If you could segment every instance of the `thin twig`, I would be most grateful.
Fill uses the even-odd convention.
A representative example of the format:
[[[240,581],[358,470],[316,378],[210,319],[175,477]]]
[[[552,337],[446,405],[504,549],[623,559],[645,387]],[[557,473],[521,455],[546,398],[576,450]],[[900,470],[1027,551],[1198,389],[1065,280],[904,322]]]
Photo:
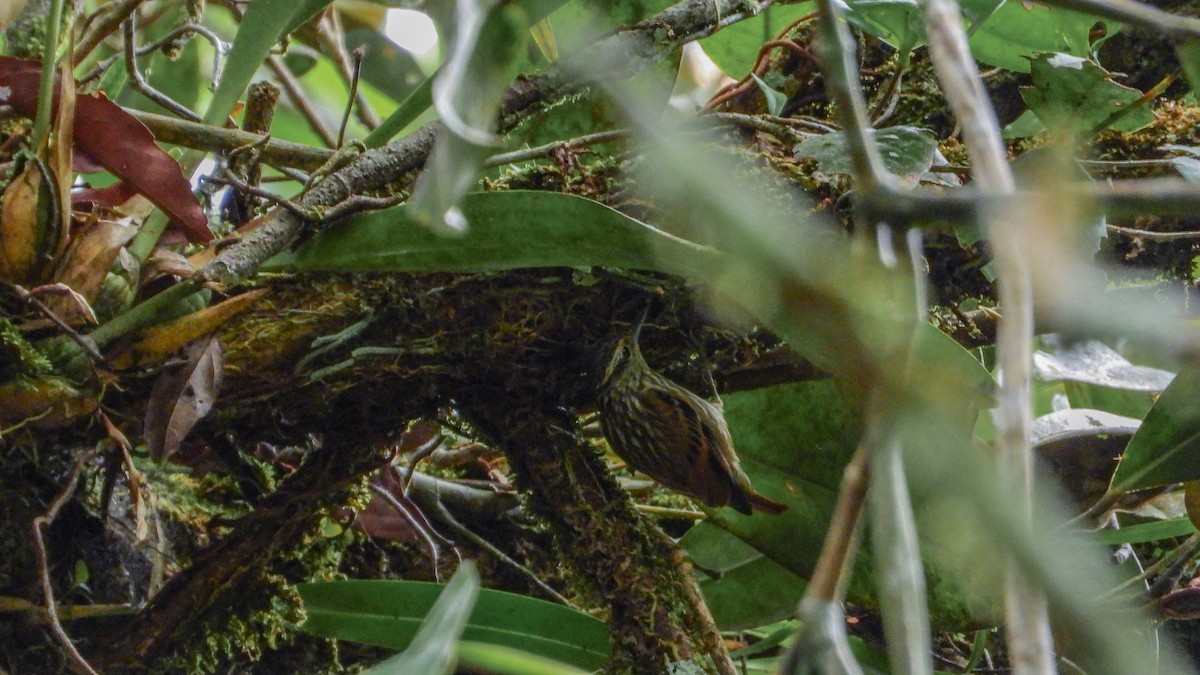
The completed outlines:
[[[201,120],[200,116],[152,86],[141,73],[137,65],[135,12],[122,24],[124,39],[124,57],[131,87],[158,105],[189,121],[197,122]]]
[[[352,72],[350,76],[350,92],[339,128],[336,148],[342,148],[345,141],[345,135],[351,114],[356,107],[357,99],[359,92],[359,83],[363,59],[364,54],[362,48],[356,48],[353,53]]]
[[[999,301],[1005,312],[997,336],[997,361],[1003,377],[998,395],[997,444],[1003,464],[1000,470],[1012,473],[1020,490],[1015,500],[1028,527],[1032,522],[1032,453],[1030,445],[1032,418],[1030,402],[1033,323],[1033,291],[1023,219],[1035,216],[1010,207],[1004,210],[986,209],[983,217],[993,244]],[[998,123],[964,33],[962,15],[955,0],[923,0],[930,55],[950,107],[962,129],[977,184],[984,193],[1009,196],[1016,189]],[[1007,636],[1014,671],[1020,675],[1054,673],[1054,646],[1045,594],[1023,575],[1012,557],[1006,565],[1005,601]]]
[[[380,120],[373,111],[365,95],[357,86],[360,77],[363,58],[363,48],[359,47],[348,54],[344,40],[344,34],[339,13],[335,11],[329,11],[322,14],[321,18],[315,22],[314,31],[322,51],[331,57],[343,79],[351,88],[350,99],[354,102],[353,106],[358,118],[368,129],[373,130],[380,125]]]
[[[187,34],[198,34],[213,44],[214,54],[213,73],[211,79],[213,86],[219,81],[223,63],[223,58],[226,47],[224,42],[211,30],[201,25],[192,23],[187,23],[178,26],[161,38],[151,43],[139,47],[134,50],[135,56],[142,56],[160,49],[166,45]],[[84,85],[103,76],[105,72],[126,56],[123,52],[114,55],[97,64],[88,74],[78,80],[78,85]]]
[[[1043,0],[1045,4],[1096,15],[1122,22],[1155,29],[1173,39],[1180,40],[1193,40],[1200,37],[1200,19],[1191,17],[1174,15],[1143,3],[1126,0]]]
[[[62,489],[44,514],[35,518],[32,523],[35,551],[38,559],[40,579],[44,597],[46,615],[52,632],[79,671],[91,675],[98,674],[77,649],[65,631],[60,621],[50,574],[49,556],[45,545],[43,529],[52,524],[75,491],[85,465],[96,454],[96,450],[92,449],[84,453],[77,459],[66,485]]]
[[[0,280],[3,283],[16,293],[20,299],[35,308],[64,333],[75,342],[93,359],[98,362],[102,362],[104,358],[92,340],[87,336],[81,334],[73,328],[38,298],[36,294],[6,280]]]
[[[267,57],[267,64],[275,74],[291,102],[307,121],[310,127],[321,139],[326,146],[333,148],[338,147],[336,138],[328,129],[318,113],[311,104],[311,98],[304,90],[300,83],[281,58],[275,54]]]
[[[1131,237],[1135,237],[1153,241],[1163,242],[1196,239],[1200,239],[1200,231],[1191,231],[1163,232],[1124,227],[1111,224],[1107,224],[1106,229],[1110,232],[1116,233]]]
[[[571,139],[553,142],[530,148],[494,155],[484,162],[484,167],[492,167],[549,156],[560,150],[587,146],[627,138],[631,131],[623,129],[618,129],[590,134]]]

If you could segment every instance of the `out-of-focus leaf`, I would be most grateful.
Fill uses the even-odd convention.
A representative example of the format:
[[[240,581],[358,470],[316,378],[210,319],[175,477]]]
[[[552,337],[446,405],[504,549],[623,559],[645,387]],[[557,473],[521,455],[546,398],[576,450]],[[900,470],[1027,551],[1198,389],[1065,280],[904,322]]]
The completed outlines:
[[[1184,486],[1184,503],[1189,522],[1194,526],[1200,522],[1200,481],[1188,481]]]
[[[398,649],[407,647],[441,591],[443,585],[424,582],[362,580],[299,584],[297,588],[303,601],[307,618],[301,629],[314,634]],[[480,593],[475,609],[462,632],[462,639],[514,648],[589,670],[601,667],[607,659],[609,650],[607,626],[599,620],[563,606],[524,596],[484,589]]]
[[[75,154],[83,153],[93,162],[103,166],[123,180],[128,182],[168,215],[193,243],[206,243],[212,239],[203,210],[192,193],[190,185],[175,161],[155,144],[153,135],[137,120],[102,95],[82,95],[77,97],[74,124]],[[9,57],[0,57],[0,85],[4,85],[7,96],[0,97],[0,102],[11,105],[23,115],[32,117],[36,112],[40,63]]]
[[[459,206],[461,198],[475,187],[484,160],[500,142],[492,132],[503,92],[515,74],[515,64],[528,36],[529,19],[520,7],[505,0],[458,0],[455,13],[456,31],[450,46],[450,54],[433,85],[433,102],[443,126],[424,171],[418,180],[409,203],[412,217],[433,231],[444,235],[465,233],[469,222]]]
[[[1112,481],[1112,490],[1126,491],[1200,479],[1200,405],[1200,370],[1193,368],[1181,372],[1160,396],[1127,447]]]
[[[847,20],[864,31],[888,43],[901,52],[907,52],[925,43],[924,18],[916,0],[848,0]],[[1005,0],[967,0],[960,3],[963,16],[973,29],[992,15]]]
[[[456,649],[459,659],[462,664],[493,675],[587,675],[595,670],[584,670],[558,661],[500,645],[467,641],[460,641]]]
[[[185,364],[165,370],[156,382],[150,394],[145,420],[145,440],[151,457],[159,461],[165,461],[177,450],[194,425],[211,411],[220,390],[223,378],[223,354],[219,341],[214,337],[202,342],[193,343],[187,350]]]
[[[1117,352],[1097,341],[1084,341],[1053,352],[1037,351],[1033,356],[1035,377],[1043,381],[1063,380],[1072,407],[1102,410],[1127,417],[1143,418],[1158,396],[1170,383],[1174,375],[1167,371],[1132,364]]]
[[[463,237],[451,239],[434,235],[412,219],[405,205],[359,216],[337,228],[321,232],[294,253],[281,254],[267,263],[263,269],[305,271],[484,271],[532,267],[597,265],[669,271],[709,269],[720,257],[716,251],[670,235],[589,199],[558,193],[522,191],[467,194],[461,208],[474,225]]]
[[[1179,61],[1194,93],[1200,83],[1200,40],[1191,39],[1185,40],[1173,41]]]
[[[1171,160],[1176,169],[1182,177],[1190,183],[1200,183],[1200,159],[1192,157],[1173,157]]]
[[[917,127],[900,126],[881,129],[873,132],[884,166],[908,185],[915,186],[933,164],[938,143],[929,131]],[[794,152],[798,158],[810,157],[817,160],[819,169],[822,173],[831,174],[837,173],[848,174],[852,173],[852,163],[847,151],[843,132],[833,132],[805,140],[795,147]]]
[[[362,76],[365,81],[397,102],[402,101],[410,95],[426,78],[420,66],[408,51],[400,48],[393,42],[377,27],[347,25],[344,40],[347,49],[354,49],[362,46],[365,50],[362,66]]]
[[[450,674],[456,665],[455,647],[473,611],[480,589],[479,575],[470,561],[466,561],[459,568],[452,579],[442,590],[404,652],[377,665],[367,671],[368,675],[405,675],[409,673]],[[313,616],[310,612],[306,627],[312,622]],[[307,606],[308,602],[302,589],[300,593]]]
[[[599,39],[615,32],[622,26],[631,26],[647,20],[672,3],[668,0],[622,0],[601,6],[578,2],[567,3],[549,16],[546,21],[553,30],[558,50],[564,54],[579,54]],[[509,136],[515,142],[534,146],[621,127],[621,115],[609,98],[597,90],[569,98],[524,120]],[[662,110],[668,103],[672,89],[677,79],[682,50],[678,50],[624,81],[624,85],[638,92],[648,110]],[[602,144],[593,148],[602,153],[607,146]]]
[[[787,26],[807,15],[815,13],[815,3],[804,2],[794,5],[773,5],[754,17],[735,23],[700,41],[704,51],[725,74],[734,77],[741,77],[752,67],[762,45],[773,38]]]
[[[846,19],[850,23],[890,44],[901,52],[907,52],[924,42],[924,20],[915,0],[855,0],[847,3]]]
[[[807,586],[805,579],[768,558],[761,552],[727,531],[714,527],[690,529],[681,542],[692,560],[702,569],[719,573],[719,577],[701,576],[699,582],[706,602],[721,630],[742,630],[791,617]]]
[[[146,329],[136,342],[111,357],[111,364],[114,368],[121,369],[160,363],[188,343],[209,334],[222,324],[243,311],[266,293],[268,289],[257,289],[236,296],[212,306],[190,312],[178,318]]]
[[[788,675],[865,675],[863,670],[850,648],[846,630],[846,618],[843,605],[839,602],[821,602],[805,599],[798,612],[802,624],[798,631],[796,640],[783,660],[778,672]]]
[[[1196,527],[1189,518],[1179,518],[1171,520],[1143,523],[1118,529],[1106,529],[1097,532],[1095,536],[1101,543],[1111,545],[1126,544],[1136,544],[1187,536],[1197,531]]]
[[[1141,104],[1114,121],[1110,121],[1117,113],[1122,112],[1141,98],[1141,92],[1113,81],[1107,71],[1089,60],[1069,54],[1039,54],[1031,60],[1031,78],[1034,86],[1022,89],[1021,96],[1029,107],[1047,127],[1069,129],[1081,132],[1091,132],[1105,127],[1124,132],[1135,132],[1154,122],[1154,116],[1147,106]]]
[[[971,34],[969,42],[973,55],[986,64],[1018,72],[1030,72],[1029,58],[1041,53],[1066,53],[1081,57],[1089,55],[1089,34],[1092,26],[1100,20],[1093,15],[1066,9],[1058,6],[1052,7],[1032,2],[1005,2]],[[1109,23],[1109,33],[1115,32],[1117,25]]]

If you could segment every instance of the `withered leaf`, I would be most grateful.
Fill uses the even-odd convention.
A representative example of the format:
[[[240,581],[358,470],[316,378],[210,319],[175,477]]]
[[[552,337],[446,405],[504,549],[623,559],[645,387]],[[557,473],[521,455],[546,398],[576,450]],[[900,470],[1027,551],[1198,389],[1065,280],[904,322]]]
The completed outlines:
[[[192,243],[207,243],[214,237],[207,226],[207,218],[177,162],[156,145],[150,131],[135,118],[102,95],[79,95],[75,102],[74,129],[74,166],[76,170],[87,169],[89,160],[101,166],[128,183],[166,213]],[[41,66],[37,61],[0,56],[0,103],[11,106],[23,115],[33,118],[36,114]]]
[[[178,449],[195,424],[212,410],[223,380],[223,353],[218,338],[210,337],[193,343],[186,348],[184,364],[166,369],[156,382],[151,392],[144,425],[145,440],[151,457],[159,461],[165,461]]]

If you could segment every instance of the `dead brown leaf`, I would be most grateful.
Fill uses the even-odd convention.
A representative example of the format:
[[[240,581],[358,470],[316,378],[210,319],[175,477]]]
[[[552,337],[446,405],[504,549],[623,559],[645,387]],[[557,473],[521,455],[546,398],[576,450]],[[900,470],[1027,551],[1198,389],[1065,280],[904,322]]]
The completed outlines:
[[[223,354],[218,338],[213,337],[193,343],[186,351],[184,364],[164,370],[151,391],[144,426],[145,439],[151,457],[158,461],[165,461],[178,449],[195,424],[212,410],[220,390],[223,378]]]

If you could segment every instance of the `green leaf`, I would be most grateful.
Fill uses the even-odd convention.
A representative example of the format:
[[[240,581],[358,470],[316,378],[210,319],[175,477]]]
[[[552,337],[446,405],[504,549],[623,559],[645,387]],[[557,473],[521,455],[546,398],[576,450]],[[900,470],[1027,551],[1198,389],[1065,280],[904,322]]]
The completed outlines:
[[[1196,528],[1187,517],[1154,522],[1144,523],[1118,529],[1106,529],[1095,533],[1097,540],[1106,545],[1129,544],[1137,544],[1187,536],[1196,532]]]
[[[1197,86],[1200,82],[1200,40],[1193,40],[1175,42],[1176,53],[1184,73],[1187,78],[1193,92],[1197,91]]]
[[[726,509],[718,510],[686,533],[680,543],[694,558],[698,567],[723,573],[720,579],[706,579],[700,583],[718,624],[727,629],[749,628],[781,619],[793,613],[817,559],[833,509],[838,483],[861,434],[861,400],[855,389],[830,379],[734,393],[724,396],[724,412],[740,461],[757,491],[789,505],[782,515],[746,517]],[[869,593],[869,587],[858,582],[851,587],[859,599]],[[762,584],[763,575],[775,583]]]
[[[888,170],[909,184],[915,185],[933,164],[938,143],[931,133],[921,128],[909,126],[897,126],[873,131],[883,163]],[[820,171],[827,174],[841,173],[849,175],[852,171],[852,163],[847,151],[843,132],[833,132],[805,140],[794,148],[795,156],[799,158],[810,157],[817,160]]]
[[[321,232],[294,253],[281,254],[268,262],[264,269],[302,271],[414,272],[421,271],[491,271],[534,267],[595,265],[666,271],[711,269],[721,256],[715,251],[673,236],[589,199],[558,193],[521,191],[468,194],[460,206],[473,225],[470,231],[460,238],[441,238],[416,224],[405,205],[361,215],[334,229]]]
[[[787,97],[784,93],[772,88],[768,85],[756,74],[750,74],[766,100],[769,114],[776,116],[782,115],[783,109],[787,101]]]
[[[462,664],[493,675],[585,675],[594,671],[580,669],[562,662],[503,646],[477,642],[460,641],[457,648],[458,657]]]
[[[1193,368],[1181,372],[1162,394],[1146,416],[1141,427],[1130,442],[1112,479],[1112,489],[1122,492],[1200,479],[1200,405],[1200,369]]]
[[[723,29],[699,42],[705,52],[724,73],[733,77],[741,77],[752,68],[762,45],[773,38],[788,25],[815,12],[815,4],[810,1],[793,5],[772,5],[756,16],[736,23]]]
[[[902,53],[906,53],[923,44],[926,39],[923,15],[916,0],[848,0],[849,10],[846,15],[847,20],[864,31],[888,43]],[[960,3],[962,13],[969,26],[975,27],[992,15],[1005,0],[966,0]]]
[[[879,38],[902,52],[907,52],[924,42],[924,18],[915,0],[854,0],[847,3],[849,9],[846,13],[847,20],[864,31]]]
[[[1062,128],[1088,133],[1104,128],[1125,132],[1133,132],[1143,128],[1155,121],[1152,112],[1144,105],[1131,106],[1141,98],[1141,92],[1117,83],[1111,79],[1109,73],[1091,61],[1068,54],[1040,54],[1031,61],[1032,87],[1022,89],[1021,96],[1029,107],[1047,127]]]
[[[971,35],[969,42],[973,55],[986,64],[1018,72],[1030,72],[1029,58],[1045,52],[1060,52],[1082,57],[1089,56],[1089,35],[1091,27],[1101,20],[1095,16],[1058,7],[1050,7],[1034,3],[1007,1]],[[1108,22],[1109,33],[1114,33],[1118,28],[1117,24]]]
[[[368,675],[402,675],[410,673],[450,674],[456,665],[455,646],[474,608],[480,587],[478,574],[470,561],[466,561],[459,568],[451,580],[440,592],[405,651],[367,670]]]
[[[484,160],[501,141],[492,133],[503,93],[515,74],[515,67],[529,33],[529,18],[519,6],[502,0],[474,0],[470,3],[460,2],[454,12],[455,34],[450,46],[450,54],[433,84],[433,102],[443,126],[424,171],[418,180],[409,203],[413,218],[435,232],[445,235],[463,234],[469,222],[458,204],[462,197],[476,186]]]
[[[308,616],[301,629],[321,636],[401,649],[416,639],[419,626],[433,618],[431,611],[443,589],[441,584],[403,581],[356,580],[301,584],[297,586]],[[463,640],[518,649],[585,669],[599,668],[606,662],[609,651],[607,626],[599,620],[566,607],[524,596],[483,588],[469,617],[457,617],[466,623],[461,630]],[[462,611],[463,602],[461,598],[455,600],[455,611]],[[404,672],[430,672],[413,668]]]
[[[329,4],[331,0],[307,0],[298,3],[293,0],[257,0],[247,5],[245,14],[229,53],[225,60],[220,81],[203,118],[205,123],[223,127],[234,106],[271,49],[287,31]]]
[[[673,3],[665,0],[621,0],[600,5],[580,2],[567,3],[551,14],[547,19],[560,55],[568,56],[582,53],[596,41],[615,32],[622,26],[635,25],[653,16]],[[567,97],[548,108],[526,118],[509,136],[513,143],[535,146],[621,127],[624,123],[620,111],[604,93],[598,89]],[[624,84],[642,95],[644,104],[659,111],[666,106],[677,78],[682,50],[676,51],[625,80]],[[592,148],[603,154],[609,146],[602,145]]]
[[[1002,136],[1006,139],[1019,139],[1032,137],[1046,130],[1045,124],[1030,110],[1026,109],[1020,116],[1004,128]]]

